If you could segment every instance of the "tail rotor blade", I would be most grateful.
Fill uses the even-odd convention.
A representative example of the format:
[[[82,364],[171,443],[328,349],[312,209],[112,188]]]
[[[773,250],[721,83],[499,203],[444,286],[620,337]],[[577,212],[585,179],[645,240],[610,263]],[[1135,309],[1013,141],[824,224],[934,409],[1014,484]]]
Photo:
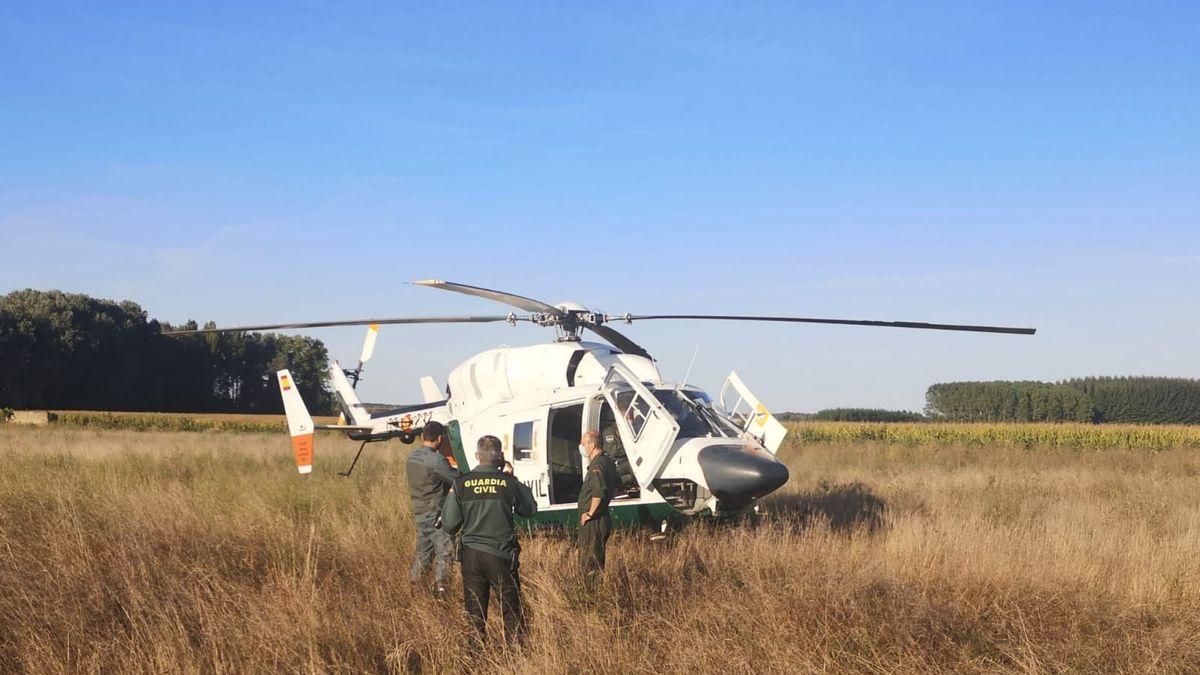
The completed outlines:
[[[379,331],[379,324],[371,324],[368,328],[364,341],[360,357],[359,364],[359,369],[372,357]]]

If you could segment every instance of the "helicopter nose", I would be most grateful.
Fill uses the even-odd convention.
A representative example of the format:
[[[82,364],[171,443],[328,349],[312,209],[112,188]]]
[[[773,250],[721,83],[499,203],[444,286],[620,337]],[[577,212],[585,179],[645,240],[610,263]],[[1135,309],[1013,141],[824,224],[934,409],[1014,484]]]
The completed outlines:
[[[781,462],[763,452],[752,452],[741,446],[727,445],[714,445],[703,448],[699,451],[697,459],[709,489],[718,499],[730,502],[746,502],[765,495],[777,489],[787,482],[789,475],[787,467]]]

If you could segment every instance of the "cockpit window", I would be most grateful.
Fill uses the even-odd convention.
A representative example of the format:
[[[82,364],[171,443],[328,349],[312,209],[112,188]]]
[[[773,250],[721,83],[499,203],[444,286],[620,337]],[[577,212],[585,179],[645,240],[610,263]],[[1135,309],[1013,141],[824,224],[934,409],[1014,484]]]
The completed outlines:
[[[710,399],[702,392],[691,390],[682,391],[673,389],[653,389],[654,395],[675,418],[680,427],[678,438],[731,437],[735,437],[739,435],[736,429],[712,408]]]
[[[635,442],[639,439],[650,412],[650,404],[640,396],[628,385],[623,385],[614,388],[614,396],[619,414],[628,422]]]
[[[697,390],[686,390],[682,392],[693,401],[699,404],[706,417],[719,429],[723,431],[723,435],[727,437],[740,437],[741,429],[723,413],[717,411],[713,405],[711,398],[704,392]]]

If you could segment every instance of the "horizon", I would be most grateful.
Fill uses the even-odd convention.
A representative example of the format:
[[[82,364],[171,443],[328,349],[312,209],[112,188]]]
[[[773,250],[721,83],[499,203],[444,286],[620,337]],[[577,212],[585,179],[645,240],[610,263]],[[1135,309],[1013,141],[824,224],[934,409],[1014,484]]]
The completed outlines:
[[[618,328],[659,358],[664,379],[680,379],[699,348],[691,380],[713,394],[734,369],[771,410],[797,412],[847,406],[922,411],[926,387],[938,381],[1055,380],[1095,374],[1197,377],[1195,291],[1200,288],[1200,89],[1200,7],[1009,4],[930,8],[744,8],[668,3],[655,6],[361,7],[96,7],[44,4],[12,9],[0,32],[0,126],[0,291],[52,288],[138,303],[153,319],[237,324],[394,316],[507,313],[501,304],[408,286],[405,281],[434,277],[615,313],[729,313],[1032,326],[1035,337],[875,328],[652,322]],[[526,327],[385,326],[362,388],[365,400],[419,401],[418,377],[444,375],[468,355],[501,344],[534,343],[549,336]],[[364,329],[310,329],[343,362],[356,360]]]

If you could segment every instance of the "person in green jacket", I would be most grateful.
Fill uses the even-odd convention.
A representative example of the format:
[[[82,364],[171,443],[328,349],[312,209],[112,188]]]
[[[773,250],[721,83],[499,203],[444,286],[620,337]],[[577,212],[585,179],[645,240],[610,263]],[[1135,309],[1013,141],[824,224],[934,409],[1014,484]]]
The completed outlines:
[[[588,466],[578,500],[579,526],[577,533],[581,568],[590,587],[605,567],[607,541],[612,531],[612,526],[609,505],[620,482],[620,478],[612,459],[602,451],[601,434],[590,429],[582,437],[579,450],[588,462]]]
[[[519,579],[519,548],[513,514],[528,518],[536,514],[537,506],[530,488],[502,468],[505,464],[500,439],[490,435],[479,438],[476,451],[477,466],[474,470],[456,479],[443,510],[442,528],[451,535],[461,531],[461,567],[464,595],[464,606],[481,644],[485,636],[490,590],[496,590],[503,614],[505,639],[511,643],[521,639],[524,628]]]
[[[451,537],[437,528],[436,523],[441,516],[447,492],[459,474],[448,462],[439,449],[445,438],[445,427],[437,421],[430,421],[422,429],[422,444],[412,451],[406,461],[406,476],[416,530],[414,559],[410,571],[410,580],[414,583],[420,582],[433,562],[435,582],[434,591],[439,594],[446,593],[445,582],[453,556],[453,543]]]

